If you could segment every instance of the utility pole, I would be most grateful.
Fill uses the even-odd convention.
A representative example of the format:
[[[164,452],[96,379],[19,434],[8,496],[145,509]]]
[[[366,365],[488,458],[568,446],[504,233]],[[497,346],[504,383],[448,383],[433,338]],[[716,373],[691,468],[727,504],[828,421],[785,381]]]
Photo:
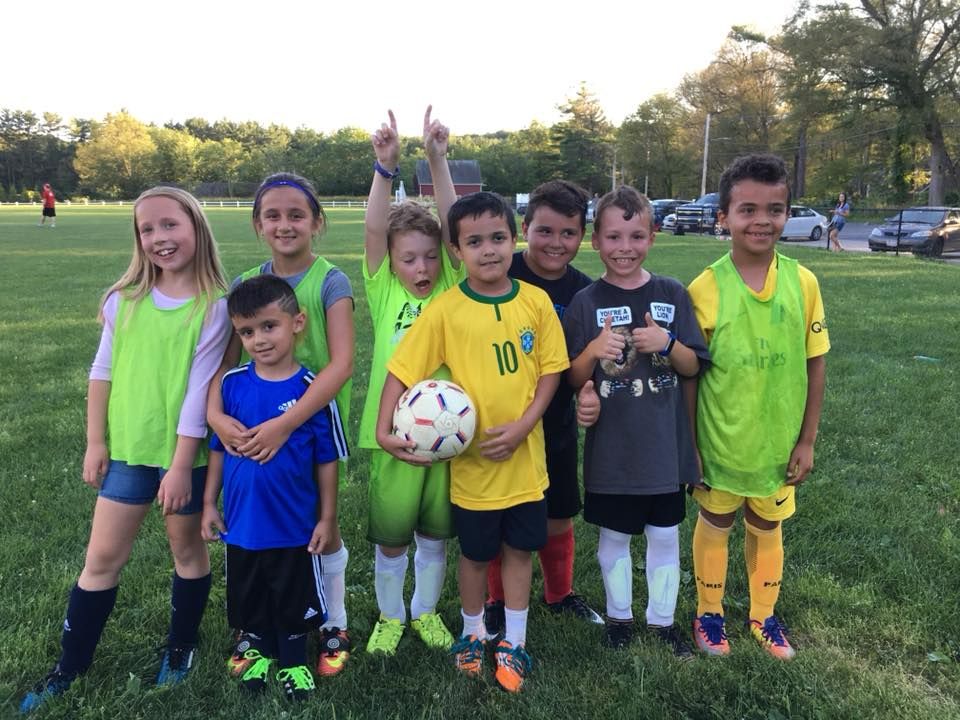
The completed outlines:
[[[646,151],[646,164],[645,168],[644,189],[643,194],[648,197],[648,188],[649,170],[650,152],[649,147]]]
[[[702,170],[701,189],[700,193],[701,197],[706,194],[706,182],[708,162],[708,153],[711,115],[709,111],[706,115],[704,137],[703,162]]]
[[[616,191],[616,162],[617,150],[614,146],[613,155],[613,159],[611,169],[611,191]]]

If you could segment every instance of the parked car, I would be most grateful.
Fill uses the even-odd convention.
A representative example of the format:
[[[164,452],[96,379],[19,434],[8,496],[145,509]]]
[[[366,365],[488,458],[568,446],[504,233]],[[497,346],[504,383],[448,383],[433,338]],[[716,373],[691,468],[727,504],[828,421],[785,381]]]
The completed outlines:
[[[674,235],[681,235],[688,232],[714,233],[719,205],[719,194],[715,192],[706,194],[694,202],[680,205],[676,209],[677,220],[674,230]]]
[[[781,240],[806,240],[819,241],[827,231],[828,219],[823,215],[806,206],[794,205],[790,209],[790,215],[781,234]]]
[[[950,207],[915,207],[903,210],[899,215],[886,218],[883,225],[873,229],[868,239],[869,248],[873,251],[897,250],[898,232],[899,227],[899,247],[919,255],[938,257],[945,251],[960,251],[960,208]]]
[[[667,199],[659,199],[650,201],[654,212],[654,223],[657,228],[661,227],[664,219],[666,215],[674,213],[677,207],[685,203],[683,200]]]
[[[676,226],[676,213],[672,213],[664,216],[660,229],[663,231],[674,231]]]

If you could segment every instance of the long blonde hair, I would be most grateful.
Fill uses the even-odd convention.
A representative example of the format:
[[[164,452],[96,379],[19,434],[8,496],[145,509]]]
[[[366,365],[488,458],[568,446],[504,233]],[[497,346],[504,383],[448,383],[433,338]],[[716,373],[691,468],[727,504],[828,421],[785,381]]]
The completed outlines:
[[[150,293],[158,278],[157,268],[149,259],[143,249],[136,217],[137,208],[142,201],[152,197],[164,197],[176,201],[190,218],[195,234],[196,249],[193,263],[199,301],[196,308],[206,308],[227,290],[227,280],[218,254],[217,245],[208,221],[198,202],[190,193],[175,187],[157,186],[143,192],[135,201],[133,223],[135,239],[133,255],[129,266],[120,278],[109,288],[101,299],[98,320],[103,323],[103,306],[108,296],[116,291],[136,304]]]

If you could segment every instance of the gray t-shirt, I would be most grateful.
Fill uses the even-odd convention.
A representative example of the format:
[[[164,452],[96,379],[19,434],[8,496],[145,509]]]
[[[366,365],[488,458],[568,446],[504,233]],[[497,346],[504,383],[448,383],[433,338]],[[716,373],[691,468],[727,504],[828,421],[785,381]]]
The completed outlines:
[[[680,379],[667,358],[656,354],[637,353],[628,339],[624,352],[617,361],[604,360],[595,364],[593,379],[602,404],[599,421],[587,430],[584,453],[584,484],[586,492],[621,495],[649,495],[676,492],[680,486],[698,480],[698,473]],[[567,308],[562,320],[570,359],[577,357],[601,331],[607,314],[613,314],[612,329],[629,337],[633,328],[645,326],[645,314],[649,311],[656,322],[676,335],[677,339],[696,353],[701,362],[701,373],[709,361],[709,354],[696,320],[688,294],[682,284],[672,278],[652,275],[649,281],[638,289],[624,290],[600,279],[578,293]]]
[[[353,299],[352,287],[348,277],[339,268],[333,267],[324,278],[321,287],[321,298],[323,307],[328,310],[335,302],[345,297]],[[296,288],[299,283],[310,269],[291,276],[281,276],[292,288]],[[267,261],[261,265],[261,273],[266,274],[274,274],[272,267],[272,261]],[[242,276],[237,276],[230,285],[231,292],[242,280]]]

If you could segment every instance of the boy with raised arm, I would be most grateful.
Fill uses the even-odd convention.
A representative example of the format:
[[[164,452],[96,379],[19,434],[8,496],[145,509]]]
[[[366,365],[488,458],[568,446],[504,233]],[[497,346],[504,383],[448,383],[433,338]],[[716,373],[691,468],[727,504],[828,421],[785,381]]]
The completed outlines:
[[[436,610],[446,571],[446,540],[454,536],[449,493],[449,464],[414,466],[397,459],[377,446],[375,431],[381,391],[387,371],[387,363],[401,339],[431,301],[461,280],[460,262],[449,245],[446,214],[456,198],[446,158],[450,130],[431,117],[431,107],[426,108],[422,137],[434,184],[440,223],[427,209],[410,200],[391,207],[392,183],[398,169],[400,143],[393,111],[371,138],[376,159],[366,214],[363,278],[375,336],[369,386],[360,426],[360,447],[371,449],[369,480],[368,539],[376,545],[374,578],[379,617],[367,643],[367,651],[395,654],[407,622],[404,585],[408,564],[407,546],[414,540],[414,589],[410,604],[410,625],[427,646],[448,650],[454,639]],[[449,378],[449,371],[444,367],[433,376]]]

